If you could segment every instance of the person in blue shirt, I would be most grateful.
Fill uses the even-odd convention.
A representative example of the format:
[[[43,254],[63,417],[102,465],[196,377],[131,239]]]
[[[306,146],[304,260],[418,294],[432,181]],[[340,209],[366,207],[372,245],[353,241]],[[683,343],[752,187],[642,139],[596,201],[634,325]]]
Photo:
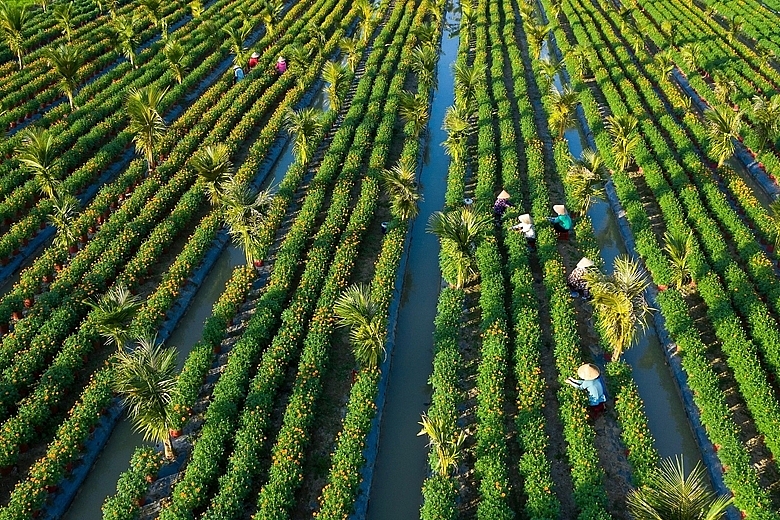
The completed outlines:
[[[557,232],[562,233],[572,230],[572,220],[564,205],[553,205],[553,209],[557,216],[552,218],[548,218]]]
[[[244,79],[244,73],[242,69],[239,65],[234,65],[233,68],[234,77],[235,83],[239,82],[240,80]]]
[[[593,418],[598,417],[604,410],[606,396],[603,383],[600,377],[600,370],[596,365],[590,363],[579,366],[577,373],[581,380],[569,376],[565,382],[576,388],[586,390],[588,394],[590,416]]]

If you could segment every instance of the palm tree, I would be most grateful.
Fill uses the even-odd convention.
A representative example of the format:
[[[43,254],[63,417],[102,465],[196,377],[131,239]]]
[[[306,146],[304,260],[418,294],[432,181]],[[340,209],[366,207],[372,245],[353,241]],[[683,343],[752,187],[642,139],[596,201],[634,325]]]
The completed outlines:
[[[718,159],[718,167],[721,167],[726,160],[733,155],[735,148],[734,139],[739,139],[742,122],[742,113],[733,111],[728,106],[717,106],[706,110],[704,115],[707,123],[707,135],[710,142],[711,151]]]
[[[30,14],[27,8],[28,4],[24,3],[10,2],[4,1],[0,3],[0,30],[11,51],[16,54],[20,70],[23,68],[24,40],[22,33],[25,24],[29,18]]]
[[[22,144],[17,150],[17,159],[29,170],[34,174],[40,191],[50,198],[54,198],[55,191],[61,183],[56,176],[53,166],[57,156],[54,144],[54,135],[46,129],[31,127],[22,131]]]
[[[728,19],[728,23],[727,36],[729,43],[733,43],[734,39],[736,39],[739,34],[743,29],[744,23],[740,21],[738,15],[734,14],[731,18]]]
[[[429,85],[436,88],[436,65],[438,54],[435,47],[428,45],[418,46],[412,50],[411,64],[411,68],[417,75],[418,81],[425,85]]]
[[[416,175],[416,159],[403,156],[396,165],[391,169],[382,171],[381,178],[390,196],[392,210],[394,215],[401,220],[408,220],[417,216],[419,209],[417,204],[420,198],[417,188]]]
[[[399,114],[406,123],[412,123],[413,135],[418,137],[426,126],[428,118],[428,104],[426,98],[422,95],[418,93],[413,93],[406,91],[401,91],[399,101]]]
[[[299,88],[303,89],[304,85],[303,80],[306,72],[309,68],[314,52],[314,47],[306,46],[299,44],[293,44],[287,51],[287,59],[292,69],[296,74]]]
[[[248,48],[244,46],[244,42],[251,32],[251,28],[245,25],[240,28],[229,27],[223,27],[222,30],[228,37],[228,41],[231,51],[234,55],[234,64],[243,65],[246,61],[246,56]]]
[[[62,28],[62,32],[66,37],[69,43],[71,40],[72,23],[74,14],[73,7],[73,1],[66,4],[61,4],[54,7],[54,17],[58,22]]]
[[[466,108],[459,104],[448,107],[445,113],[442,129],[446,131],[448,135],[447,139],[442,143],[446,153],[451,157],[454,162],[459,162],[465,157],[467,142],[469,137],[472,132],[472,128],[470,120],[471,116]]]
[[[729,79],[725,76],[720,74],[716,74],[714,80],[714,87],[713,89],[715,96],[719,103],[726,104],[730,101],[736,90],[736,85],[735,81]]]
[[[774,230],[775,250],[780,252],[780,199],[775,199],[769,206],[769,212]]]
[[[230,178],[232,171],[232,164],[229,157],[229,148],[223,143],[219,143],[214,145],[207,145],[197,151],[189,162],[190,166],[198,173],[199,177],[208,187],[212,205],[216,206],[220,204],[224,195],[224,188],[225,184]]]
[[[423,427],[417,436],[427,435],[429,439],[428,446],[433,448],[436,455],[433,470],[441,476],[449,476],[453,470],[456,470],[460,459],[461,448],[466,438],[466,434],[462,431],[457,435],[453,432],[449,432],[444,419],[436,417],[432,418],[424,413],[421,417],[422,421],[418,423]]]
[[[662,33],[666,39],[669,46],[676,47],[677,28],[675,24],[668,20],[663,20],[660,27]]]
[[[413,31],[415,36],[420,44],[424,46],[434,46],[435,41],[438,33],[438,29],[431,23],[423,23],[417,27]]]
[[[273,36],[275,32],[276,24],[280,17],[280,16],[284,9],[284,0],[263,0],[258,13],[263,24],[265,25],[267,34]]]
[[[80,236],[74,225],[80,209],[80,203],[74,196],[67,194],[66,195],[53,197],[52,211],[49,215],[49,220],[56,230],[54,241],[55,246],[63,248],[69,248],[73,247]]]
[[[706,486],[703,466],[698,462],[686,479],[685,475],[682,458],[673,460],[665,459],[648,479],[647,484],[629,492],[626,498],[629,511],[636,520],[717,520],[723,518],[727,509],[733,501],[733,497],[723,495],[718,497]]]
[[[644,39],[642,35],[636,32],[632,32],[630,38],[634,54],[638,54],[645,46]]]
[[[361,57],[358,51],[360,45],[360,41],[358,37],[349,38],[345,36],[340,39],[339,44],[342,53],[344,53],[347,57],[347,64],[352,72],[354,73]]]
[[[524,24],[524,29],[533,50],[533,58],[538,60],[540,58],[544,42],[548,35],[551,29],[550,25],[539,23],[527,20]]]
[[[474,9],[472,5],[468,2],[459,3],[461,14],[461,24],[465,31],[460,31],[463,33],[468,33],[472,24],[473,24],[475,17]]]
[[[186,70],[182,62],[185,55],[184,49],[178,41],[170,40],[166,44],[163,50],[171,71],[174,77],[179,84],[181,84]]]
[[[470,104],[476,100],[476,91],[478,84],[486,78],[486,66],[481,66],[477,67],[468,65],[464,62],[456,62],[453,68],[455,83],[458,89],[462,92],[462,96],[467,104]]]
[[[135,49],[138,45],[140,41],[140,37],[137,33],[136,26],[138,19],[135,12],[132,16],[128,15],[119,16],[112,14],[111,27],[113,31],[115,42],[123,56],[128,59],[133,67],[137,68],[135,61]]]
[[[547,56],[538,60],[544,83],[542,90],[545,91],[549,91],[553,84],[555,76],[560,73],[564,65],[564,61],[551,56]]]
[[[591,53],[590,49],[582,45],[576,45],[571,47],[571,48],[565,57],[572,59],[575,74],[584,78],[586,73],[588,70],[589,57]]]
[[[631,347],[637,338],[640,326],[643,330],[647,327],[647,319],[653,310],[644,298],[644,290],[649,286],[650,281],[646,273],[636,260],[621,255],[615,258],[613,275],[605,275],[596,270],[589,270],[584,276],[590,290],[599,328],[603,336],[612,349],[612,359],[618,359],[623,351]]]
[[[654,60],[659,72],[661,79],[665,81],[670,81],[675,65],[673,60],[668,52],[660,52],[655,55]]]
[[[681,46],[680,51],[681,57],[686,66],[693,72],[698,70],[701,66],[702,46],[700,42],[691,42]]]
[[[165,458],[172,460],[174,456],[170,432],[175,416],[168,407],[176,387],[177,349],[156,344],[156,338],[144,338],[138,340],[138,347],[130,352],[118,352],[114,378],[114,390],[124,396],[123,403],[128,409],[128,413],[137,431],[143,432],[145,440],[151,440],[164,443]]]
[[[385,354],[384,342],[386,326],[372,297],[369,286],[359,284],[355,284],[344,290],[335,303],[333,308],[334,312],[339,319],[338,327],[350,327],[350,340],[356,360],[361,366],[369,369],[377,367],[383,359]]]
[[[60,78],[60,87],[63,93],[67,96],[71,110],[74,110],[74,93],[78,85],[78,73],[84,62],[79,47],[70,45],[61,45],[55,49],[45,48],[43,54],[44,56]]]
[[[106,345],[114,345],[120,353],[130,339],[129,331],[131,324],[142,304],[142,299],[129,291],[127,287],[122,284],[116,284],[96,301],[83,301],[92,309],[91,318],[101,336],[106,337]]]
[[[638,121],[636,117],[631,114],[624,114],[620,115],[612,115],[607,117],[607,129],[612,139],[612,151],[616,164],[621,170],[626,171],[632,163],[634,158],[634,152],[640,141],[640,137],[637,131]]]
[[[752,98],[753,102],[751,108],[755,129],[760,142],[761,150],[765,147],[767,143],[773,143],[777,138],[780,133],[780,94],[776,94],[770,99],[757,95]]]
[[[50,3],[50,0],[35,0],[33,3],[40,6],[45,14],[46,10],[47,12],[47,8]]]
[[[311,159],[314,151],[312,148],[313,141],[322,129],[322,122],[321,111],[313,108],[306,108],[301,110],[295,111],[290,108],[286,114],[286,127],[289,133],[294,136],[293,148],[293,152],[299,162],[303,165],[307,165]]]
[[[336,112],[340,110],[342,102],[346,89],[349,85],[347,81],[349,77],[346,66],[336,62],[331,61],[327,61],[323,67],[322,76],[323,81],[328,85],[323,89],[328,97],[328,105],[330,109]]]
[[[550,90],[549,98],[550,96],[551,112],[549,118],[550,125],[557,133],[560,139],[564,136],[566,130],[573,128],[575,124],[576,108],[579,101],[579,94],[568,85],[564,85],[562,90],[560,91],[553,85]]]
[[[449,284],[457,288],[462,288],[469,282],[478,276],[475,255],[477,243],[493,225],[492,219],[489,215],[482,212],[478,213],[466,206],[449,212],[434,212],[430,217],[428,222],[427,231],[438,236],[441,242],[442,274]]]
[[[679,290],[691,281],[691,267],[689,257],[693,247],[693,234],[690,229],[685,233],[679,230],[667,231],[664,236],[665,242],[664,249],[669,256],[672,273],[672,280],[677,290]]]
[[[327,42],[327,36],[324,30],[320,26],[309,23],[304,29],[307,41],[312,41],[318,43],[320,47],[324,47]]]
[[[200,18],[204,11],[204,8],[202,0],[193,0],[187,5],[190,7],[192,15],[194,19]]]
[[[577,201],[577,208],[580,214],[586,214],[594,199],[603,200],[606,192],[601,184],[605,176],[606,170],[603,160],[596,151],[586,147],[582,152],[581,156],[578,160],[572,157],[565,181],[570,188],[571,195]]]
[[[260,191],[257,195],[253,194],[249,186],[234,179],[230,179],[225,186],[222,201],[222,218],[234,243],[244,251],[247,264],[251,265],[260,260],[260,250],[258,240],[258,234],[267,215],[273,196],[269,190]]]
[[[168,91],[168,87],[161,90],[153,86],[149,86],[138,89],[131,87],[126,102],[126,108],[130,122],[128,129],[133,134],[137,152],[144,154],[147,161],[149,172],[155,168],[154,156],[154,146],[161,137],[167,127],[158,109],[162,99]]]
[[[162,4],[161,0],[139,0],[140,6],[146,13],[152,21],[154,26],[157,27],[159,24],[161,17],[161,12]]]
[[[361,18],[360,29],[360,37],[364,44],[366,43],[372,33],[376,15],[372,4],[370,0],[358,0],[356,3],[356,7],[359,12],[359,17]]]

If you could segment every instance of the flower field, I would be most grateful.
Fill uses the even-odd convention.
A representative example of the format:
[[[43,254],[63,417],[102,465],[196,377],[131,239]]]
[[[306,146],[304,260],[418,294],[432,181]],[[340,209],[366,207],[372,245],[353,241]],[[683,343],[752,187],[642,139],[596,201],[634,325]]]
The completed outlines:
[[[612,325],[599,299],[572,298],[566,278],[583,255],[608,272],[591,206],[611,194],[634,240],[639,268],[650,284],[647,294],[679,357],[706,440],[699,448],[714,453],[708,472],[733,498],[732,517],[776,519],[780,510],[780,386],[779,209],[771,189],[780,173],[779,6],[769,0],[560,0],[466,0],[452,4],[437,0],[218,0],[164,3],[154,0],[11,3],[0,1],[0,126],[7,133],[0,143],[0,463],[0,520],[51,517],[92,438],[108,434],[103,417],[120,404],[123,350],[175,323],[182,293],[225,234],[244,250],[248,265],[235,268],[162,405],[162,440],[186,454],[173,461],[150,447],[138,447],[102,508],[104,519],[359,518],[368,439],[386,425],[374,420],[388,362],[382,363],[410,227],[425,226],[441,240],[440,263],[443,280],[435,323],[430,406],[420,423],[429,440],[428,477],[420,485],[421,519],[581,519],[636,518],[626,497],[651,485],[662,455],[651,433],[665,418],[647,415],[630,364],[621,358]],[[426,147],[442,145],[449,157],[444,208],[432,216],[416,213],[426,187],[417,183]],[[586,394],[565,384],[581,364],[594,361],[602,367],[609,397],[605,414],[590,418]],[[441,121],[429,120],[439,72],[455,76],[454,104]],[[120,326],[108,322],[101,304],[126,288],[139,302]],[[355,282],[365,289],[364,320],[346,331],[345,298]],[[294,158],[278,187],[259,189],[287,139]],[[574,218],[574,229],[561,235],[546,221],[554,204],[565,204]],[[441,37],[460,39],[451,66],[437,66]],[[535,248],[511,227],[527,212],[536,224]],[[494,216],[493,201],[502,188],[512,194],[504,218]],[[431,142],[425,127],[442,124],[448,135],[444,143]],[[224,171],[203,166],[221,151],[228,159]],[[324,110],[306,107],[324,89]],[[596,163],[576,154],[592,147]],[[243,67],[244,79],[235,80],[233,63]],[[286,71],[277,72],[277,57],[286,56]],[[457,218],[461,233],[446,234]]]

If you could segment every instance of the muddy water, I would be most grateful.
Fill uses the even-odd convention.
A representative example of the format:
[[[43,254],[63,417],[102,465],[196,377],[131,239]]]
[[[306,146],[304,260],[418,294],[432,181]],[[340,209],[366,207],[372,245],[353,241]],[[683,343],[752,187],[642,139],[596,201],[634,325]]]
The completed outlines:
[[[419,214],[410,231],[411,237],[396,330],[395,344],[390,364],[386,400],[380,428],[379,445],[367,513],[368,520],[393,520],[418,518],[422,501],[421,486],[428,472],[426,439],[418,436],[420,417],[429,404],[431,392],[427,383],[431,370],[433,355],[433,324],[441,281],[438,259],[438,239],[425,231],[429,215],[443,208],[449,160],[440,144],[447,137],[441,128],[446,108],[454,102],[454,91],[451,67],[455,60],[459,43],[458,35],[445,31],[438,66],[438,90],[434,93],[423,166],[419,178],[420,190],[423,196]],[[457,25],[458,17],[452,4],[447,4],[446,23]]]
[[[695,441],[675,382],[666,363],[663,348],[659,342],[656,330],[652,325],[640,336],[637,344],[623,354],[623,358],[632,366],[634,379],[645,406],[649,428],[654,440],[654,445],[662,458],[673,457],[682,454],[686,463],[686,467],[690,468],[701,459],[701,454]],[[611,273],[615,257],[627,252],[614,215],[608,203],[599,201],[592,206],[588,213],[592,221],[595,235],[606,270]],[[567,131],[566,136],[572,156],[579,157],[585,140],[579,129]]]

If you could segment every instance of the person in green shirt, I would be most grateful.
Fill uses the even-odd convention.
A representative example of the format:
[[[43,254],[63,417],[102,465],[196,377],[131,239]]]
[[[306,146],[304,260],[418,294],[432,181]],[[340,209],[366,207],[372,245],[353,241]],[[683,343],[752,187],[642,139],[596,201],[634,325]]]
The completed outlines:
[[[548,219],[552,224],[556,231],[562,233],[570,231],[573,225],[572,220],[564,205],[559,204],[552,207],[557,216],[549,218]]]

